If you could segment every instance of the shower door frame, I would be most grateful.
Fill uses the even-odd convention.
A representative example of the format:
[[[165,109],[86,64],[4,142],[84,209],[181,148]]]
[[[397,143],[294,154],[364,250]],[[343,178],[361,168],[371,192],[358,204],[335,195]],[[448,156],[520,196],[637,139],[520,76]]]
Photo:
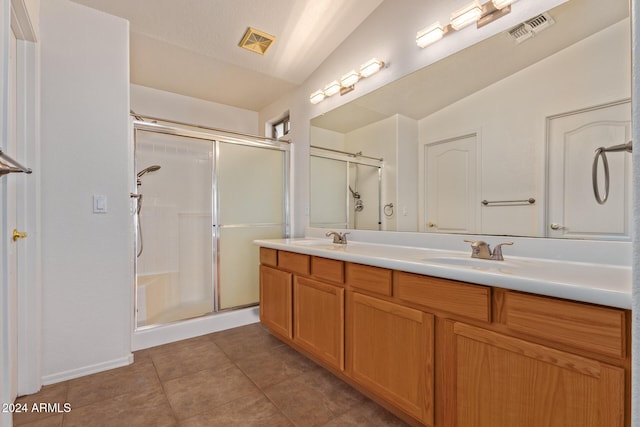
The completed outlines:
[[[260,305],[259,302],[236,306],[220,310],[220,231],[226,227],[219,223],[220,216],[219,179],[220,145],[223,143],[234,144],[278,151],[283,152],[283,214],[282,229],[284,238],[289,238],[291,229],[290,208],[290,142],[286,140],[278,140],[217,129],[175,121],[140,115],[132,113],[133,165],[134,173],[137,168],[136,161],[137,135],[138,131],[174,136],[184,138],[192,138],[210,143],[213,155],[211,160],[212,176],[212,218],[211,225],[212,247],[212,279],[213,311],[196,318],[214,316],[219,313]],[[133,258],[134,288],[133,326],[135,331],[140,331],[182,322],[194,318],[187,318],[168,322],[138,326],[138,283],[137,258]],[[138,231],[137,227],[139,219],[135,213],[137,208],[137,186],[135,181],[131,184],[136,191],[131,193],[132,207],[134,234],[134,257],[137,253]],[[226,228],[249,227],[273,227],[281,224],[275,223],[253,223],[251,224],[235,224]],[[169,125],[159,124],[158,122],[169,123]]]
[[[382,230],[382,169],[384,165],[384,159],[371,157],[317,146],[311,146],[310,157],[315,157],[345,162],[346,172],[346,202],[345,206],[346,212],[346,225],[345,229],[350,229],[351,217],[351,208],[349,187],[350,177],[350,168],[351,164],[358,165],[362,165],[377,168],[378,176],[378,231]],[[354,220],[354,229],[358,230],[355,226],[355,217]]]

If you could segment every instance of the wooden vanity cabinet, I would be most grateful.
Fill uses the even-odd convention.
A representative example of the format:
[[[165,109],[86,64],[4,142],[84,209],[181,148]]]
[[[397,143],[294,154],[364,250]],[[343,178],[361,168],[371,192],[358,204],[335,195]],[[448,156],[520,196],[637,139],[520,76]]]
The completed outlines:
[[[294,328],[293,341],[299,346],[337,370],[344,370],[344,288],[303,277],[296,276],[294,280]]]
[[[630,311],[502,289],[282,251],[269,250],[261,254],[261,321],[282,339],[315,359],[392,410],[410,424],[437,427],[602,427],[628,427],[630,423]]]
[[[279,270],[265,265],[260,265],[260,320],[275,333],[290,339],[293,337],[292,308],[292,284],[293,276],[291,273]]]
[[[448,322],[447,327],[450,338],[449,359],[454,365],[449,368],[450,375],[445,386],[449,408],[445,413],[446,427],[555,427],[623,427],[625,416],[625,369],[587,358],[459,322]]]
[[[349,362],[349,374],[355,381],[382,398],[429,426],[433,425],[434,409],[434,316],[420,311],[380,299],[350,291],[348,335],[347,336],[347,351]]]

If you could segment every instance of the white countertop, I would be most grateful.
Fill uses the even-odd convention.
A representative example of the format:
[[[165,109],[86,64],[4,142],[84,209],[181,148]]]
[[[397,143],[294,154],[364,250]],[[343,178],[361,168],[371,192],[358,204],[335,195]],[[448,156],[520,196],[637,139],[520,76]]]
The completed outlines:
[[[476,259],[470,257],[470,250],[466,252],[371,243],[351,242],[345,245],[331,243],[330,239],[299,238],[301,239],[283,239],[257,240],[253,242],[259,246],[392,269],[403,271],[526,292],[627,309],[631,309],[631,267],[615,265],[586,263],[511,256],[505,255],[505,261],[499,261]]]

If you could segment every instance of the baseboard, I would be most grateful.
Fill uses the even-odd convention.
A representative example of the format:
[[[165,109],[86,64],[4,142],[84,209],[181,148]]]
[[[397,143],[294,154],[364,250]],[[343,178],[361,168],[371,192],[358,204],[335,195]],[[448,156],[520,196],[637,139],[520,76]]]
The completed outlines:
[[[53,374],[47,375],[42,377],[42,384],[47,385],[81,377],[92,374],[105,371],[116,368],[126,366],[134,362],[133,355],[131,352],[129,355],[97,364]]]
[[[191,338],[215,332],[255,323],[259,321],[259,307],[251,307],[247,308],[227,311],[188,320],[176,322],[170,324],[147,327],[134,331],[132,338],[132,351],[140,350],[185,339]]]

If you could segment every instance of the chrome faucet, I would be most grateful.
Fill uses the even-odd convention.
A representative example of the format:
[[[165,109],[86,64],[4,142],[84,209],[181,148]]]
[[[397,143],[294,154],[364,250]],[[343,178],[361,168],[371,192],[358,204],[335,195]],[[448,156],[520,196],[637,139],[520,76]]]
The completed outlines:
[[[328,231],[325,235],[326,237],[333,236],[333,243],[336,244],[347,244],[347,234],[351,234],[349,232],[341,233],[333,231]]]
[[[501,243],[496,246],[492,252],[489,244],[481,240],[476,241],[468,240],[463,240],[466,242],[471,243],[472,253],[472,258],[477,258],[482,259],[502,261],[504,260],[502,252],[502,245],[513,245],[513,242],[507,242]]]

